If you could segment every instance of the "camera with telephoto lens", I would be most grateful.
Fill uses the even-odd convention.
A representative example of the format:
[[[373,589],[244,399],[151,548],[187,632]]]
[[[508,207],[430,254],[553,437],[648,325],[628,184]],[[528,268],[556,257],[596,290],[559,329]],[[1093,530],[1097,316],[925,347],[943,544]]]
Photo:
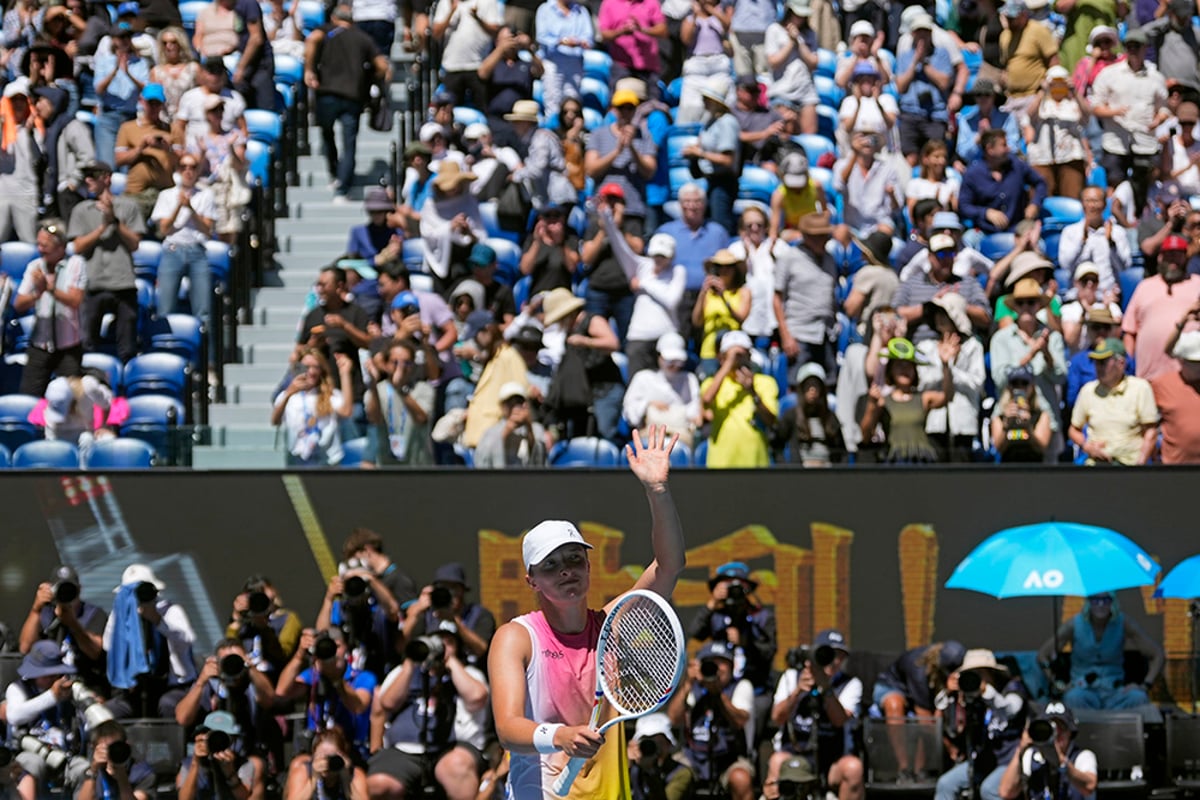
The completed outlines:
[[[78,712],[83,715],[87,728],[91,730],[114,718],[112,712],[104,706],[102,701],[94,692],[81,682],[75,681],[71,686],[72,700]]]
[[[958,679],[959,690],[967,701],[979,696],[982,690],[982,676],[977,672],[972,670],[960,672]]]
[[[207,747],[210,755],[226,751],[230,749],[233,743],[230,735],[222,730],[209,729],[201,727],[197,729],[197,733],[207,733]]]
[[[72,757],[68,751],[54,745],[44,742],[32,735],[23,735],[19,742],[22,751],[35,755],[43,761],[50,770],[58,772]]]
[[[638,741],[639,756],[643,759],[650,759],[657,758],[659,751],[658,745],[653,736],[646,736]]]
[[[708,680],[717,677],[719,670],[719,666],[714,659],[707,659],[700,662],[700,671],[702,678]]]
[[[1053,743],[1056,733],[1054,724],[1048,719],[1039,718],[1031,721],[1028,726],[1028,731],[1030,738],[1035,746],[1040,747],[1045,747]]]
[[[345,767],[345,760],[339,755],[335,755],[328,756],[326,763],[326,768],[328,772],[334,773],[342,771]]]
[[[219,660],[219,680],[228,686],[239,682],[247,673],[247,663],[241,656],[235,653],[230,653]]]
[[[138,604],[144,604],[153,602],[157,599],[159,592],[158,588],[152,583],[144,581],[137,585],[135,592],[135,596]]]
[[[108,745],[108,763],[119,765],[128,763],[132,757],[132,749],[128,742],[123,740],[112,741]]]
[[[440,637],[427,635],[414,638],[406,644],[404,651],[405,658],[419,664],[425,669],[435,665],[444,658],[445,646]]]
[[[434,587],[430,594],[430,605],[435,610],[444,610],[450,608],[453,603],[453,596],[450,590],[445,587]]]
[[[79,585],[69,580],[61,580],[52,585],[53,598],[56,604],[62,605],[70,603],[77,599],[80,594],[80,589]]]
[[[796,647],[789,650],[786,655],[787,667],[800,671],[810,664],[823,669],[833,663],[836,658],[836,650],[829,645],[822,645],[812,649],[807,646]]]
[[[737,608],[744,605],[747,599],[747,594],[745,585],[739,581],[735,581],[730,582],[727,588],[726,596],[722,602],[723,609]]]
[[[269,612],[271,604],[270,597],[264,592],[259,590],[257,591],[252,591],[248,593],[248,611],[244,612],[244,615],[263,615]]]
[[[308,651],[311,657],[318,661],[328,661],[336,657],[337,653],[337,642],[326,632],[322,632],[316,636],[313,644]]]

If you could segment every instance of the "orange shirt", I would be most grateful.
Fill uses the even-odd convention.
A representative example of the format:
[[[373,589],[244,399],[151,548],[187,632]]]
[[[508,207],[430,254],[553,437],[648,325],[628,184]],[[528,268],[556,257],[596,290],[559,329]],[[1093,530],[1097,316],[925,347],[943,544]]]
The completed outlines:
[[[1200,463],[1200,391],[1184,381],[1179,371],[1164,372],[1150,381],[1161,418],[1162,449],[1163,464]]]

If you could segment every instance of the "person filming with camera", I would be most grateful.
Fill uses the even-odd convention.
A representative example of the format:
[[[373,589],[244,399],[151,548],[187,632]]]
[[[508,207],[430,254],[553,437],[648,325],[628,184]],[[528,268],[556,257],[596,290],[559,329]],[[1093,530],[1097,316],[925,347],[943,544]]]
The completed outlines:
[[[102,635],[107,622],[107,614],[100,608],[83,600],[78,574],[71,567],[63,565],[56,568],[48,581],[39,584],[33,604],[20,632],[19,649],[22,654],[28,654],[39,640],[50,640],[62,648],[64,663],[72,666],[80,679],[91,689],[102,692],[107,691]]]
[[[691,766],[683,755],[677,752],[676,739],[667,713],[655,712],[638,719],[628,753],[632,800],[684,800],[691,797],[695,776]]]
[[[403,628],[405,642],[438,629],[440,622],[451,622],[455,624],[462,646],[461,656],[468,665],[484,667],[488,648],[496,627],[495,618],[491,611],[476,603],[467,601],[466,594],[469,590],[464,568],[460,563],[452,562],[440,566],[435,572],[432,583],[424,588],[416,601],[407,608]]]
[[[1076,744],[1077,725],[1073,713],[1060,701],[1053,701],[1038,715],[1031,719],[1002,775],[999,786],[999,797],[1003,800],[1085,800],[1094,797],[1098,783],[1098,763],[1095,753]]]
[[[337,628],[345,635],[346,647],[355,665],[372,673],[378,682],[395,663],[397,626],[400,615],[399,607],[390,591],[377,574],[365,566],[349,561],[339,567],[340,574],[330,581],[316,623],[318,629]]]
[[[74,800],[149,800],[156,795],[156,778],[153,768],[145,761],[135,760],[124,729],[120,723],[114,720],[110,720],[95,727],[90,734],[92,746],[91,763],[84,780],[75,795]]]
[[[296,650],[303,625],[297,613],[283,607],[278,594],[270,580],[264,575],[251,575],[244,584],[242,592],[235,597],[226,636],[240,641],[257,668],[276,678]]]
[[[842,668],[849,654],[844,635],[837,630],[827,629],[818,634],[812,647],[797,647],[788,652],[788,669],[781,675],[775,691],[771,720],[778,728],[764,783],[764,796],[770,800],[787,796],[779,787],[782,765],[795,762],[794,769],[806,769],[809,784],[819,784],[823,779],[830,790],[836,792],[839,800],[864,800],[863,763],[848,747],[852,727],[860,713],[863,688],[861,680],[846,673]]]
[[[368,771],[368,789],[372,800],[395,800],[416,796],[434,780],[442,788],[448,800],[475,800],[485,765],[483,754],[469,743],[456,741],[456,716],[461,710],[473,715],[488,706],[489,690],[480,670],[466,666],[460,654],[463,649],[456,624],[444,619],[432,634],[410,639],[405,647],[404,662],[387,676],[373,706],[371,739],[373,754]]]
[[[354,765],[350,747],[341,729],[331,728],[317,733],[313,741],[313,755],[305,769],[290,770],[283,795],[283,800],[367,800],[368,796],[366,771]]]
[[[195,732],[191,756],[184,759],[176,780],[179,800],[261,800],[265,791],[265,768],[261,759],[247,757],[241,735],[243,729],[228,711],[215,711],[208,714]]]
[[[1008,669],[997,662],[992,651],[984,649],[967,650],[959,669],[948,676],[946,688],[935,699],[935,705],[942,714],[947,748],[956,764],[938,779],[935,800],[956,800],[965,789],[972,797],[984,800],[1000,800],[1000,786],[1007,763],[1017,749],[1026,714],[1025,691],[1021,679],[1010,677]]]

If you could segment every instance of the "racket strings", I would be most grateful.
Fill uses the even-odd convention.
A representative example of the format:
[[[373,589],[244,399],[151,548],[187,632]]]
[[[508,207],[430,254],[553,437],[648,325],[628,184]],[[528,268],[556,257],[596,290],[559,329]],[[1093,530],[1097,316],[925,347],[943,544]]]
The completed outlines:
[[[657,708],[674,687],[682,645],[671,620],[660,606],[650,600],[627,603],[616,610],[603,661],[603,678],[610,701],[625,713],[636,714]]]

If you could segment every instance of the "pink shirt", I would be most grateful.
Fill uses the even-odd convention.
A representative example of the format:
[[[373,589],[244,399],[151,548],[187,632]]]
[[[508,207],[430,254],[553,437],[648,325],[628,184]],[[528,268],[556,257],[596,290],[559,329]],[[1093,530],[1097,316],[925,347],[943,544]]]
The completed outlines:
[[[1140,281],[1125,312],[1122,324],[1123,332],[1136,335],[1135,353],[1137,376],[1150,380],[1162,374],[1179,370],[1179,363],[1165,352],[1165,345],[1175,331],[1175,325],[1200,295],[1200,276],[1190,275],[1184,280],[1171,286],[1168,293],[1168,285],[1162,277],[1157,275]],[[1197,327],[1189,323],[1188,330]]]
[[[660,70],[658,39],[640,30],[618,36],[607,42],[607,49],[614,62],[631,70],[656,72]],[[658,0],[603,0],[598,13],[598,25],[603,30],[614,30],[621,27],[626,19],[633,18],[644,28],[654,27],[666,21]]]

